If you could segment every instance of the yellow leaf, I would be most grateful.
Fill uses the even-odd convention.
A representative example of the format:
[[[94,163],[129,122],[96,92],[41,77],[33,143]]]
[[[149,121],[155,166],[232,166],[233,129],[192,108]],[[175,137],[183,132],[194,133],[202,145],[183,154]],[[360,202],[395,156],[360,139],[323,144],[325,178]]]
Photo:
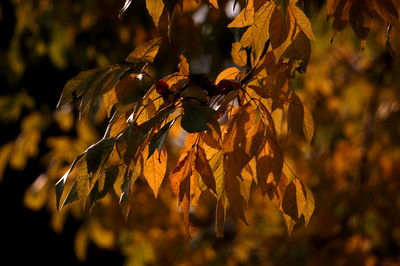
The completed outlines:
[[[252,66],[256,63],[264,50],[265,45],[271,34],[269,32],[271,18],[272,14],[276,7],[273,1],[268,1],[254,14],[254,22],[247,30],[243,35],[240,41],[244,47],[252,46]]]
[[[146,0],[146,7],[150,15],[151,16],[156,27],[158,28],[159,22],[159,20],[163,12],[164,8],[164,4],[163,0]]]
[[[179,73],[185,76],[189,75],[190,71],[189,69],[189,65],[187,60],[185,56],[184,55],[180,55],[180,62],[178,66],[179,68]]]
[[[289,12],[291,12],[294,17],[296,21],[297,26],[303,31],[310,40],[315,40],[315,37],[312,30],[311,24],[309,20],[301,9],[297,7],[294,3],[290,3],[289,8],[288,6]]]
[[[314,121],[311,112],[307,107],[303,105],[304,115],[303,128],[303,132],[306,140],[308,144],[310,144],[314,134]]]
[[[162,149],[160,153],[156,148],[156,150],[152,155],[145,163],[145,165],[143,169],[143,174],[147,182],[153,191],[156,198],[157,198],[159,188],[161,185],[164,178],[166,172],[167,160],[167,155],[164,149]]]
[[[234,62],[236,64],[243,67],[244,66],[247,64],[247,54],[240,42],[236,42],[232,44],[232,48],[231,55]]]
[[[219,8],[218,1],[219,0],[209,0],[210,5],[215,8],[218,9]]]
[[[234,67],[229,67],[221,72],[217,77],[215,83],[218,84],[218,82],[224,79],[233,80],[239,75],[240,71],[238,68]]]
[[[153,62],[155,57],[158,53],[159,47],[162,41],[162,38],[156,38],[152,40],[151,40],[136,47],[133,52],[132,51],[126,59],[127,62],[132,63],[144,62],[151,63]]]
[[[253,0],[249,0],[247,3],[247,5],[234,19],[227,27],[230,28],[232,28],[239,27],[237,28],[249,26],[254,23],[254,5]]]

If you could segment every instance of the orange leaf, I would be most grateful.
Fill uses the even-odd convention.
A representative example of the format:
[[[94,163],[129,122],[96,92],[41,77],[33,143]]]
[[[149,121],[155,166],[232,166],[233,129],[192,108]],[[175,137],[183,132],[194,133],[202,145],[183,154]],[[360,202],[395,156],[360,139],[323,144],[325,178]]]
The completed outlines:
[[[254,20],[254,5],[253,0],[249,0],[247,3],[247,5],[234,19],[227,27],[230,28],[241,27],[245,27],[250,25],[253,24]]]
[[[155,151],[145,163],[143,171],[143,174],[146,180],[153,191],[156,198],[157,198],[159,188],[161,185],[164,178],[166,172],[167,162],[167,154],[163,148],[160,152],[156,149]]]
[[[238,68],[234,67],[230,67],[222,71],[217,77],[215,83],[218,84],[218,82],[224,79],[233,80],[239,75],[240,71]]]
[[[234,62],[236,64],[243,67],[244,66],[247,64],[247,54],[240,42],[236,42],[232,44],[232,48],[231,55]]]

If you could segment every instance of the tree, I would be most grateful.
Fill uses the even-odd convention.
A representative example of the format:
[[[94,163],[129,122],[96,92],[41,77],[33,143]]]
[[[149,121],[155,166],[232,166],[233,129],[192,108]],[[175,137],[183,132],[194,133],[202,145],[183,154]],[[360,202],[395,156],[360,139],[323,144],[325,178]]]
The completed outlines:
[[[220,26],[213,26],[226,18],[219,6],[226,7],[228,2],[211,1],[201,4],[194,1],[146,1],[141,8],[147,10],[155,26],[126,59],[126,63],[113,64],[99,63],[100,67],[83,71],[66,83],[58,105],[60,109],[55,120],[61,130],[70,131],[76,118],[77,138],[56,137],[47,139],[50,150],[46,173],[40,176],[26,194],[26,203],[33,208],[40,208],[47,203],[58,220],[71,213],[81,216],[89,212],[87,226],[79,230],[76,239],[77,257],[85,258],[85,247],[89,239],[104,247],[113,247],[116,237],[128,237],[133,249],[126,245],[133,264],[165,259],[176,261],[168,243],[179,241],[175,236],[181,229],[171,225],[164,231],[157,226],[165,225],[164,215],[172,216],[169,220],[174,221],[172,200],[177,199],[187,238],[194,229],[196,236],[203,235],[197,228],[205,221],[207,228],[214,212],[216,236],[230,235],[224,225],[227,217],[237,217],[247,224],[246,208],[254,208],[253,222],[264,220],[256,217],[263,212],[253,206],[266,200],[281,212],[289,234],[300,220],[307,226],[314,211],[314,196],[299,172],[314,176],[310,168],[292,159],[307,154],[317,157],[318,151],[313,147],[314,123],[312,112],[301,99],[306,97],[316,110],[327,110],[317,105],[322,103],[331,112],[341,110],[332,91],[337,85],[328,82],[340,81],[343,86],[364,86],[370,90],[364,93],[369,106],[365,114],[364,136],[357,147],[350,141],[339,142],[332,151],[332,156],[324,165],[340,183],[354,175],[347,164],[353,162],[360,169],[353,179],[359,183],[352,199],[362,211],[365,203],[356,198],[368,192],[374,171],[370,166],[376,159],[390,179],[395,171],[396,155],[381,159],[369,154],[374,149],[385,151],[385,143],[371,137],[371,123],[378,123],[379,109],[385,101],[378,103],[381,96],[378,87],[395,85],[396,69],[386,55],[362,62],[352,62],[354,51],[340,51],[327,58],[331,61],[308,66],[311,55],[311,41],[316,40],[309,20],[304,12],[320,6],[304,6],[303,1],[233,1],[228,3],[244,7],[233,20]],[[349,22],[360,43],[361,50],[369,48],[365,44],[370,28],[386,28],[386,48],[395,59],[399,53],[399,4],[394,1],[343,1],[327,1],[327,17],[333,16],[333,38]],[[16,141],[3,146],[0,156],[14,168],[23,168],[28,158],[36,155],[41,133],[52,123],[40,113],[33,112],[22,120],[22,132]],[[219,65],[224,57],[206,46],[212,36],[207,33],[207,26],[215,30],[226,27],[237,36],[237,41],[232,42],[230,54],[232,59],[224,68]],[[196,53],[201,49],[210,52],[215,63],[206,75],[196,63]],[[341,129],[326,127],[326,131],[345,135],[346,139],[357,138],[357,126],[348,126],[345,119]],[[347,243],[356,251],[372,237],[354,234]],[[119,228],[123,225],[153,228],[148,236],[137,230],[125,232]],[[232,258],[213,256],[215,260],[250,261],[252,256],[240,253]],[[55,64],[62,68],[64,60],[51,50],[51,45],[49,51]],[[163,246],[154,242],[158,235],[168,236],[168,232],[174,232]],[[200,22],[203,39],[197,37],[196,15],[199,22],[207,16],[211,22]],[[150,193],[164,209],[148,210],[151,201]],[[207,262],[207,246],[194,250],[204,258],[197,263]],[[119,15],[128,19],[130,1],[126,1]],[[298,87],[314,88],[322,99],[313,101],[312,93]],[[255,246],[246,247],[244,242],[234,246],[239,251],[256,250]],[[147,249],[141,261],[134,261],[139,249]],[[382,112],[397,113],[395,101]],[[360,112],[352,101],[349,107],[356,119]],[[93,134],[90,125],[97,125],[103,138]],[[168,178],[173,196],[161,183]],[[323,72],[334,76],[318,78],[319,64]],[[318,137],[320,150],[330,142]],[[373,86],[359,78],[370,74]],[[305,80],[298,75],[310,72],[314,74]],[[343,94],[343,102],[350,101],[354,96]],[[392,139],[391,133],[379,132],[380,136]],[[128,29],[122,28],[120,34],[122,40]],[[342,67],[344,72],[334,73],[336,66]],[[20,106],[29,106],[29,101],[21,100]],[[344,221],[356,216],[353,210]],[[115,207],[116,203],[121,206],[122,216]],[[131,205],[138,212],[130,215]],[[70,163],[69,170],[65,171],[65,162]],[[60,42],[55,32],[55,45]],[[69,45],[67,38],[61,47]],[[338,78],[343,73],[351,77]],[[367,260],[369,256],[361,256],[361,260]],[[82,204],[69,204],[79,200]],[[182,135],[187,135],[183,145]],[[144,188],[149,185],[151,193]],[[165,251],[156,254],[154,250]]]

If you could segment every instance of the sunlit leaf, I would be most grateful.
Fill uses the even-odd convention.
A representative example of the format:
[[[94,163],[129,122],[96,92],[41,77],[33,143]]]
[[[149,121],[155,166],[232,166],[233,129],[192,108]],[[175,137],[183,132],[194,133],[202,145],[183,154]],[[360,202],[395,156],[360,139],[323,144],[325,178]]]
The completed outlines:
[[[150,15],[151,16],[156,27],[158,28],[160,18],[163,12],[164,8],[164,4],[163,0],[146,0],[146,7]]]
[[[232,58],[235,63],[236,64],[240,66],[245,66],[247,63],[247,54],[240,42],[236,42],[232,44],[232,49],[231,54]]]
[[[218,1],[219,0],[209,0],[210,5],[214,8],[218,9],[219,8]]]
[[[305,106],[304,107],[304,116],[303,129],[303,133],[308,144],[310,144],[312,140],[314,133],[314,121],[310,110]]]
[[[230,67],[222,71],[217,77],[215,81],[216,84],[220,83],[218,82],[224,79],[230,80],[234,80],[239,75],[240,71],[238,68],[234,67]]]
[[[254,23],[254,7],[253,0],[249,0],[248,2],[247,0],[247,5],[234,19],[229,25],[228,23],[228,28],[240,27],[244,27],[249,26]]]
[[[296,21],[297,26],[301,28],[301,29],[310,40],[315,40],[315,37],[312,30],[311,24],[309,20],[301,9],[297,7],[294,3],[290,3],[288,8],[289,10],[293,15]]]
[[[180,61],[178,66],[179,68],[179,73],[185,76],[189,75],[190,71],[189,70],[189,64],[185,56],[181,55],[180,56]]]
[[[157,54],[162,41],[162,38],[156,38],[152,40],[151,40],[136,47],[133,52],[132,51],[126,59],[127,62],[132,63],[144,62],[148,63],[152,63]]]
[[[153,155],[148,158],[145,163],[144,168],[143,174],[147,182],[151,188],[154,193],[155,197],[157,198],[159,188],[161,185],[164,178],[166,172],[167,162],[167,155],[165,150],[161,149],[160,151],[156,150],[153,154]]]

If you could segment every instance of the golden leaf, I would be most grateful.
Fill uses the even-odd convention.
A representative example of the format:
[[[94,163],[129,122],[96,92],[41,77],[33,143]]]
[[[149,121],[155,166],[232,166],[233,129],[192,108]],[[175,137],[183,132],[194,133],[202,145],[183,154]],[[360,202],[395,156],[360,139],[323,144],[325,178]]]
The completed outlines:
[[[288,8],[289,12],[291,12],[296,21],[297,26],[303,31],[310,40],[315,40],[315,37],[312,30],[311,24],[309,20],[301,9],[297,7],[294,3],[290,3],[289,7]]]
[[[236,64],[243,67],[244,66],[247,64],[247,54],[240,42],[236,42],[232,44],[232,48],[231,55],[234,62]]]
[[[249,0],[248,2],[247,0],[247,5],[234,19],[227,27],[230,28],[232,28],[239,27],[237,28],[249,26],[254,23],[254,5],[253,0]]]
[[[154,38],[156,39],[151,40],[136,47],[133,52],[132,51],[126,59],[126,61],[130,63],[134,63],[143,62],[152,63],[157,54],[162,41],[162,38]]]
[[[219,8],[218,1],[219,0],[209,0],[210,5],[215,8],[218,9]]]
[[[263,51],[266,43],[270,36],[269,30],[271,18],[272,14],[275,9],[275,5],[273,1],[268,1],[254,14],[254,22],[247,30],[243,35],[240,41],[243,47],[252,47],[252,66],[257,62]]]
[[[151,16],[156,27],[158,28],[160,18],[164,9],[164,4],[163,0],[146,0],[146,7],[150,15]]]
[[[167,155],[164,149],[162,149],[159,152],[157,148],[155,151],[145,163],[143,170],[143,174],[147,182],[153,191],[156,198],[157,198],[159,188],[161,185],[164,178],[166,172],[167,162]]]
[[[303,106],[304,114],[303,129],[303,133],[308,144],[310,144],[312,140],[314,133],[314,121],[310,110],[305,106]]]
[[[233,80],[239,75],[240,71],[238,68],[234,67],[230,67],[220,72],[215,81],[216,84],[218,84],[218,82],[224,79]]]
[[[185,76],[189,75],[190,71],[189,70],[189,65],[187,60],[185,56],[184,55],[180,55],[180,61],[178,66],[179,68],[179,73]]]

